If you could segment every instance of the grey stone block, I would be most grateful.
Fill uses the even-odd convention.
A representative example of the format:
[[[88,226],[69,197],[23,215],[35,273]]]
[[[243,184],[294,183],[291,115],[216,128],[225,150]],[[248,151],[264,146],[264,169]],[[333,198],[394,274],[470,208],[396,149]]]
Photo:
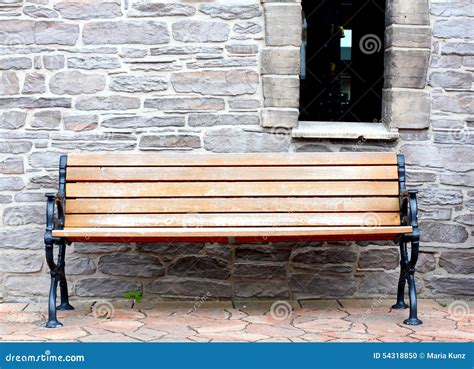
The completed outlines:
[[[399,87],[423,89],[426,85],[427,73],[429,64],[430,50],[412,50],[390,49],[385,54],[385,82],[384,87],[386,88]]]
[[[446,224],[438,222],[428,222],[424,221],[420,222],[421,236],[421,242],[434,242],[448,244],[457,244],[464,243],[468,238],[469,235],[464,226],[453,224]]]
[[[102,127],[113,128],[131,128],[160,127],[183,127],[185,124],[185,118],[180,116],[166,116],[162,117],[152,116],[136,116],[117,117],[104,120],[101,124]]]
[[[261,33],[263,29],[260,23],[251,21],[247,22],[241,22],[235,23],[234,28],[233,26],[233,31],[238,34],[256,34]]]
[[[264,103],[266,107],[274,107],[295,108],[299,108],[299,95],[300,81],[298,77],[278,76],[263,76],[263,87]]]
[[[0,249],[7,250],[7,249],[28,250],[36,250],[44,248],[44,243],[43,239],[44,235],[44,228],[36,228],[26,227],[28,228],[9,229],[0,231],[0,236],[2,240],[0,244]]]
[[[220,98],[211,98],[205,97],[201,98],[177,97],[170,98],[151,98],[145,99],[144,106],[145,108],[149,108],[156,109],[163,111],[174,111],[217,110],[223,110],[225,106],[224,100]]]
[[[386,249],[362,249],[359,255],[358,267],[362,269],[380,269],[389,270],[397,268],[399,265],[399,250],[395,248],[388,248]]]
[[[450,273],[457,274],[470,274],[474,273],[474,253],[467,251],[448,251],[440,253],[439,265]]]
[[[265,14],[265,37],[267,46],[300,46],[302,41],[302,19],[301,4],[264,4]]]
[[[99,278],[86,278],[76,281],[74,287],[76,295],[82,297],[118,298],[123,298],[125,293],[131,291],[142,291],[142,283],[114,278],[101,277]]]
[[[37,224],[44,225],[45,219],[45,210],[44,206],[34,205],[24,205],[20,206],[10,207],[4,209],[3,216],[3,224],[11,226],[21,226],[31,224]],[[21,184],[19,181],[10,188],[21,189],[24,187],[23,182],[20,178]],[[6,187],[1,181],[0,188]]]
[[[472,73],[459,71],[443,71],[441,72],[434,72],[430,74],[430,85],[434,87],[442,87],[448,90],[469,90],[472,85]]]
[[[313,264],[319,264],[353,262],[357,261],[357,252],[346,247],[334,247],[327,248],[316,247],[305,247],[292,251],[291,261],[294,263]]]
[[[81,97],[77,99],[76,105],[76,109],[89,111],[96,110],[121,110],[138,109],[140,106],[140,99],[135,97],[121,96],[96,96],[94,97]]]
[[[210,280],[195,278],[171,277],[166,277],[157,279],[145,287],[146,292],[156,293],[160,295],[181,296],[198,296],[196,297],[208,296],[214,298],[230,298],[232,295],[232,288],[230,282],[215,280],[216,279]]]
[[[118,59],[114,57],[90,56],[85,56],[83,57],[69,57],[67,60],[67,64],[68,68],[75,69],[84,69],[88,70],[99,69],[116,69],[122,67]]]
[[[58,129],[60,125],[62,116],[61,111],[55,110],[44,110],[46,111],[41,111],[34,113],[32,122],[31,123],[31,127],[36,128],[51,130]]]
[[[68,0],[56,3],[54,7],[61,15],[65,19],[83,20],[92,19],[105,19],[119,17],[122,15],[121,6],[121,0],[84,0],[80,1]]]
[[[253,262],[238,262],[233,265],[233,269],[232,274],[234,277],[253,278],[266,278],[270,279],[277,278],[286,278],[286,271],[284,263],[264,262]]]
[[[299,112],[298,109],[284,109],[270,108],[266,108],[261,110],[261,124],[263,127],[274,128],[289,128],[296,127],[298,123]]]
[[[99,259],[99,269],[102,273],[119,276],[142,277],[153,278],[163,276],[165,273],[164,265],[158,257],[148,255],[126,254],[116,254],[103,256]]]
[[[221,128],[214,130],[206,130],[204,137],[204,146],[206,150],[216,152],[226,152],[230,153],[235,152],[284,152],[288,151],[290,137],[287,131],[283,132],[276,131],[274,132],[256,132],[248,131],[237,128]]]
[[[385,48],[395,47],[414,48],[425,48],[429,49],[431,46],[431,27],[414,27],[406,26],[394,25],[387,28],[385,35]]]
[[[48,108],[56,107],[71,108],[71,99],[67,98],[46,98],[24,97],[16,97],[14,98],[0,98],[0,109],[16,109],[14,108],[23,109]]]
[[[210,114],[202,113],[200,114],[190,114],[188,117],[188,122],[189,126],[196,127],[209,127],[213,126],[234,125],[259,125],[259,118],[257,115],[241,114]]]
[[[386,17],[385,19],[386,25],[395,24],[429,25],[430,21],[429,12],[429,5],[428,0],[388,0],[386,7]]]
[[[168,86],[167,80],[160,76],[146,75],[147,76],[136,75],[132,75],[128,74],[126,75],[121,75],[112,77],[110,84],[110,89],[114,91],[133,92],[150,92],[163,91],[167,90]]]
[[[473,35],[472,31],[474,28],[474,19],[470,18],[453,18],[451,19],[442,19],[436,20],[433,26],[433,36],[440,38],[461,38],[472,39]]]
[[[262,74],[291,75],[299,75],[300,71],[300,53],[299,48],[293,47],[267,47],[262,50],[261,63],[262,63],[261,70]]]
[[[60,95],[68,94],[69,95],[92,94],[101,91],[105,88],[106,81],[105,76],[98,74],[87,74],[77,71],[62,71],[64,72],[59,72],[52,76],[50,80],[50,89],[52,93]]]
[[[142,149],[186,149],[201,148],[201,142],[200,137],[195,135],[181,134],[165,134],[161,135],[143,135],[140,140],[139,147]]]
[[[73,45],[77,42],[79,35],[79,25],[53,21],[41,21],[35,23],[35,43],[39,45],[49,45],[53,44],[64,45]]]
[[[23,94],[39,94],[44,93],[46,92],[45,75],[40,73],[29,73],[25,75],[25,78],[22,91]]]
[[[34,18],[57,18],[59,15],[56,11],[50,8],[44,6],[38,5],[27,5],[23,7],[23,12],[24,14]]]
[[[84,44],[95,45],[106,45],[110,44],[114,45],[127,44],[141,44],[148,45],[163,44],[168,42],[170,37],[166,23],[155,21],[103,21],[101,22],[89,22],[84,25],[82,37]]]
[[[44,256],[41,252],[40,254],[29,252],[11,252],[7,253],[2,253],[2,257],[0,259],[0,270],[5,273],[31,273],[40,271],[42,267],[43,263]]]
[[[218,42],[227,41],[230,33],[230,28],[228,24],[224,22],[198,21],[182,20],[184,21],[178,21],[172,24],[172,33],[174,40],[184,42],[198,42],[202,43],[207,42]]]
[[[273,298],[277,297],[284,298],[289,298],[289,292],[286,280],[268,279],[261,280],[245,279],[238,279],[235,284],[235,296],[241,298],[248,298],[252,299],[259,298]]]
[[[11,95],[13,95],[19,93],[19,81],[17,76],[15,72],[11,71],[7,71],[3,72],[0,72],[0,96]]]
[[[195,14],[196,10],[194,6],[183,4],[168,3],[156,2],[139,2],[132,4],[131,10],[127,12],[127,17],[153,17],[176,16],[191,16]]]
[[[218,71],[212,71],[183,72],[173,73],[171,77],[171,82],[176,92],[193,92],[203,94],[233,96],[244,94],[256,93],[259,83],[259,76],[254,70],[240,70]]]
[[[383,115],[386,124],[393,128],[421,129],[428,128],[430,123],[430,97],[428,93],[424,91],[410,90],[383,90]],[[407,109],[407,105],[412,108]]]
[[[474,295],[474,279],[467,277],[450,277],[433,275],[425,278],[425,284],[433,293],[437,294],[460,295]]]
[[[17,129],[21,127],[25,124],[26,116],[26,112],[21,111],[6,111],[4,112],[0,112],[0,128],[5,129]]]
[[[178,258],[168,266],[168,275],[191,277],[219,279],[227,279],[230,275],[230,271],[226,260],[219,258],[207,256],[198,256],[186,255]]]
[[[348,297],[353,295],[357,289],[355,280],[353,276],[345,274],[325,275],[320,274],[316,276],[313,272],[306,274],[295,274],[291,276],[289,284],[293,296],[298,299],[325,297]]]
[[[258,4],[241,4],[243,5],[235,4],[230,5],[214,4],[204,4],[199,6],[199,11],[210,16],[228,20],[235,19],[249,19],[261,16],[261,12]]]

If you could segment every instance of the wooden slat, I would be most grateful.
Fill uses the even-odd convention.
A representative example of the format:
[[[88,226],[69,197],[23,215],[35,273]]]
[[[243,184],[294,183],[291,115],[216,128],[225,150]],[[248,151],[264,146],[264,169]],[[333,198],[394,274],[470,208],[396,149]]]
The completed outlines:
[[[341,198],[316,198],[312,197],[298,198],[285,198],[200,198],[158,199],[154,198],[142,199],[70,199],[66,200],[66,213],[75,214],[102,213],[106,214],[121,213],[185,213],[196,212],[200,213],[215,212],[231,212],[235,213],[244,212],[350,212],[376,211],[380,212],[389,211],[395,212],[399,210],[399,197]]]
[[[74,238],[88,240],[96,238],[110,239],[132,240],[135,238],[164,239],[197,238],[203,238],[252,237],[268,238],[275,237],[301,237],[302,240],[312,236],[332,237],[330,236],[347,236],[347,239],[351,239],[356,235],[376,236],[377,235],[397,235],[411,232],[412,228],[408,226],[390,227],[277,227],[221,228],[189,228],[185,229],[181,228],[104,228],[100,229],[92,228],[85,228],[58,230],[53,231],[53,236],[58,237]]]
[[[258,227],[268,226],[272,227],[287,226],[367,226],[374,227],[392,225],[400,225],[400,216],[398,212],[390,213],[372,213],[367,213],[265,213],[257,214],[253,213],[225,214],[208,213],[204,214],[114,214],[98,215],[94,214],[68,215],[65,221],[65,226],[70,228],[77,227],[85,228],[90,227],[120,228],[125,227],[192,227],[245,227],[249,226]]]
[[[67,171],[67,181],[177,181],[245,181],[314,180],[398,180],[398,171],[397,166],[343,166],[339,167],[329,166],[312,167],[306,166],[258,167],[142,167],[70,167]]]
[[[397,165],[397,153],[359,153],[349,152],[347,153],[288,153],[230,154],[191,154],[121,153],[72,153],[68,155],[68,166],[181,166],[274,166],[282,166],[289,165],[293,166],[306,165]]]
[[[196,182],[191,184],[182,182],[152,183],[147,182],[139,183],[135,182],[125,183],[91,183],[87,182],[79,183],[67,183],[66,188],[67,197],[93,197],[98,198],[103,197],[107,198],[136,197],[223,197],[246,196],[256,197],[261,196],[394,196],[398,195],[398,182],[363,182],[333,182],[326,182],[209,182]]]

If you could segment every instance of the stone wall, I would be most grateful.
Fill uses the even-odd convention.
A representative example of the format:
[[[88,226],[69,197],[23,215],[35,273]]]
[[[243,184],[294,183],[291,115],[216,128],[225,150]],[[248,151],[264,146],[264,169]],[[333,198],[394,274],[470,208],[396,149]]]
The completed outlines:
[[[417,285],[421,296],[474,295],[474,237],[473,233],[474,179],[472,75],[473,63],[472,7],[467,0],[455,2],[431,2],[431,16],[415,9],[429,9],[426,1],[410,0],[411,11],[405,14],[407,0],[389,1],[391,17],[402,19],[408,28],[387,28],[387,36],[401,52],[407,49],[422,54],[431,48],[430,65],[422,84],[407,87],[388,85],[384,104],[394,95],[403,98],[388,115],[402,121],[412,109],[413,95],[431,96],[430,125],[400,125],[400,140],[385,142],[291,139],[290,130],[296,123],[298,101],[299,39],[301,22],[299,1],[183,1],[57,0],[0,0],[0,209],[3,223],[0,238],[0,283],[5,301],[44,300],[48,290],[48,272],[44,260],[42,238],[44,226],[44,192],[56,190],[58,155],[74,151],[160,151],[165,150],[199,152],[402,151],[408,159],[409,186],[419,188],[423,238]],[[126,290],[142,289],[146,298],[208,297],[219,298],[279,297],[284,298],[349,297],[373,297],[395,293],[398,274],[398,247],[386,242],[368,243],[245,245],[193,244],[73,244],[68,250],[66,271],[72,295],[79,298],[100,297],[121,297]],[[417,30],[420,44],[403,43]],[[395,68],[394,74],[414,73],[406,69]]]

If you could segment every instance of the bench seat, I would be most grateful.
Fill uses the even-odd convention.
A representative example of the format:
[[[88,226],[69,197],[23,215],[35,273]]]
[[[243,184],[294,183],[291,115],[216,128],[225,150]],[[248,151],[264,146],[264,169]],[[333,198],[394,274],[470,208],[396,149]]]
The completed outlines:
[[[45,237],[47,261],[52,273],[49,326],[57,326],[56,312],[53,307],[56,297],[55,284],[60,283],[63,309],[69,308],[64,267],[65,246],[72,242],[177,242],[255,243],[278,242],[292,242],[299,245],[308,241],[369,241],[392,240],[400,243],[401,259],[401,273],[396,308],[404,308],[403,294],[406,279],[410,286],[411,311],[407,324],[417,324],[413,273],[418,251],[419,232],[416,217],[416,192],[406,190],[404,156],[393,153],[345,153],[198,154],[154,153],[75,153],[60,157],[59,194],[48,194],[47,227]],[[59,244],[58,264],[53,261],[53,244]],[[408,261],[407,241],[412,241],[412,256]]]

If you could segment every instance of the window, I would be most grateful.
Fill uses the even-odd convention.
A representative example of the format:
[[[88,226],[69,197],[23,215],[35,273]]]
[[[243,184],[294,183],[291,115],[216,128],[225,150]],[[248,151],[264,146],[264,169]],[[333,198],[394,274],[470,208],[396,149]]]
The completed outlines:
[[[384,81],[384,49],[383,45],[385,25],[385,0],[327,0],[321,1],[303,0],[303,41],[301,53],[300,121],[322,121],[367,122],[380,121],[382,113],[382,92]]]

